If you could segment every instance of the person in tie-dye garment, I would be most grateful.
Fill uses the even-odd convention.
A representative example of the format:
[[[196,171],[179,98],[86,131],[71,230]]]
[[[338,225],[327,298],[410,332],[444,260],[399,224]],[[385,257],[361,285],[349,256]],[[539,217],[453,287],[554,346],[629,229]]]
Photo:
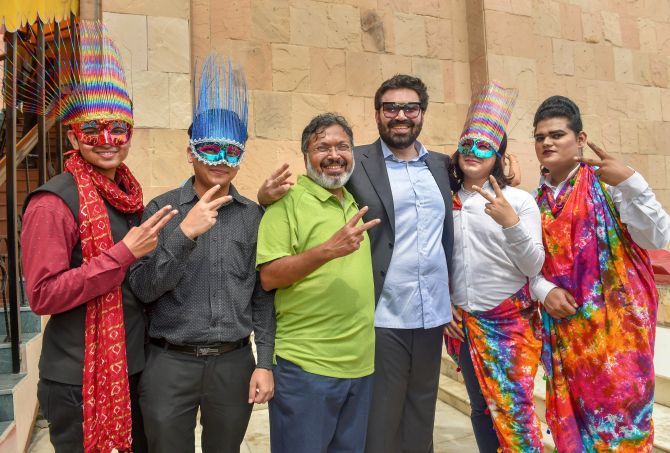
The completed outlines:
[[[589,141],[582,127],[579,109],[569,98],[553,95],[539,106],[534,119],[535,150],[540,163],[548,172],[542,179],[536,198],[541,212],[546,258],[542,273],[531,281],[532,293],[542,301],[543,339],[542,359],[547,375],[546,417],[558,452],[650,452],[653,446],[654,342],[658,294],[646,249],[664,248],[670,240],[670,219],[641,175]],[[583,157],[582,150],[587,143],[597,157]]]
[[[474,98],[450,170],[453,191],[454,241],[453,265],[451,269],[451,297],[455,319],[445,329],[448,350],[457,361],[462,371],[471,404],[471,421],[480,452],[540,452],[542,448],[540,423],[535,411],[533,396],[534,378],[540,363],[540,322],[537,304],[530,299],[528,280],[539,272],[544,260],[539,209],[530,194],[510,186],[510,179],[504,175],[503,164],[506,148],[505,130],[517,94],[493,82],[486,85]]]

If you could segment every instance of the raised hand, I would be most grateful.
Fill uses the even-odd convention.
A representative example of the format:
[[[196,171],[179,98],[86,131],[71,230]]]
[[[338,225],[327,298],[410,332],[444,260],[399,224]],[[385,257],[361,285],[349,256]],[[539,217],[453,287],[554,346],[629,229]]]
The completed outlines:
[[[257,195],[258,202],[262,205],[267,206],[277,201],[283,197],[294,183],[294,182],[287,179],[293,174],[289,170],[289,165],[285,163],[271,174],[263,183],[259,189]]]
[[[333,259],[348,255],[354,252],[360,248],[360,243],[363,241],[365,232],[380,223],[380,219],[374,219],[365,223],[360,226],[356,226],[368,210],[367,206],[361,209],[339,230],[328,240],[322,246],[324,252],[329,259]]]
[[[217,184],[207,191],[190,211],[181,223],[180,227],[185,235],[190,239],[194,239],[206,232],[216,223],[216,218],[218,214],[217,210],[224,204],[230,201],[232,197],[228,195],[211,200],[220,188],[220,185]]]
[[[504,156],[507,163],[508,164],[504,166],[508,168],[507,169],[508,178],[512,178],[511,179],[508,184],[513,187],[520,185],[521,181],[521,171],[518,160],[516,156],[510,152],[505,152]]]
[[[158,235],[162,228],[177,214],[178,210],[172,210],[169,204],[155,213],[139,226],[133,227],[127,232],[122,241],[136,258],[140,258],[151,252],[156,248],[158,241]]]
[[[573,296],[566,290],[562,288],[556,287],[549,292],[546,297],[543,304],[545,310],[555,319],[560,319],[575,314],[578,307]]]
[[[580,156],[575,157],[576,161],[584,163],[591,166],[595,166],[599,167],[595,172],[601,181],[612,186],[616,186],[624,181],[634,174],[634,170],[630,168],[622,162],[614,157],[592,142],[587,142],[588,146],[592,149],[599,159]]]
[[[495,193],[495,197],[491,195],[478,186],[473,185],[472,189],[476,191],[489,202],[485,205],[485,213],[489,215],[493,220],[504,228],[508,228],[515,225],[519,222],[519,218],[513,207],[509,203],[506,199],[494,176],[490,175],[489,179]]]

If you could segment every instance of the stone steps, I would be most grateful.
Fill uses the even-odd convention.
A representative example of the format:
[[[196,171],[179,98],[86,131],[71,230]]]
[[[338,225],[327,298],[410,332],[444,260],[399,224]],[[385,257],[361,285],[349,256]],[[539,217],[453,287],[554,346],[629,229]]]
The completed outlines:
[[[20,373],[14,375],[11,371],[11,346],[8,342],[0,343],[0,453],[19,453],[25,451],[35,417],[37,406],[36,394],[38,375],[37,367],[42,346],[41,317],[33,313],[26,307],[21,307],[21,325],[22,329],[20,345],[21,367]],[[0,309],[0,326],[4,324],[4,310]]]
[[[7,342],[0,343],[0,379],[6,373],[12,373],[12,357],[11,344]],[[20,337],[20,347],[21,365],[22,371],[25,371],[25,363],[26,352],[25,348],[27,343],[41,334],[40,332],[32,332],[30,333],[22,333]]]
[[[6,374],[0,374],[0,422],[10,422],[14,420],[14,411],[13,396],[14,388],[26,377],[25,373],[12,374],[11,372]]]
[[[16,423],[12,420],[13,421],[6,421],[0,422],[0,451],[5,452],[12,452],[17,451],[16,427]]]
[[[31,310],[29,306],[20,306],[20,316],[21,332],[22,334],[29,333],[36,333],[41,331],[41,317],[33,312]],[[7,333],[8,317],[3,307],[0,306],[0,339],[6,337]]]
[[[670,329],[662,327],[657,327],[657,336],[655,361],[657,365],[657,374],[656,379],[657,383],[653,416],[655,427],[654,452],[670,453],[670,407],[667,403],[670,398],[669,390],[670,386],[670,380],[665,373],[668,366],[660,357],[666,354],[659,354],[660,351],[667,351],[670,347],[670,343],[664,343],[670,340]],[[438,398],[467,415],[470,415],[469,398],[463,382],[462,374],[456,371],[456,365],[443,349],[440,383],[438,394]],[[544,373],[541,366],[536,376],[534,394],[537,413],[542,423],[544,450],[550,453],[554,448],[553,440],[547,433],[545,414],[545,383],[543,379]]]
[[[666,327],[658,326],[656,330],[655,352],[654,363],[656,378],[655,397],[655,401],[660,404],[670,408],[670,362],[668,359],[668,351],[670,351],[670,327]]]
[[[27,304],[27,300],[21,301],[20,312],[20,344],[21,349],[20,353],[22,362],[22,371],[25,371],[25,344],[41,334],[42,328],[42,317],[34,313]],[[8,317],[8,313],[0,304],[0,379],[3,373],[11,373],[12,369],[11,350],[11,346],[7,333],[7,329],[9,321]],[[21,294],[25,294],[24,290]]]
[[[8,434],[11,429],[15,424],[14,421],[2,421],[4,422],[0,422],[0,443],[1,443],[4,437]]]

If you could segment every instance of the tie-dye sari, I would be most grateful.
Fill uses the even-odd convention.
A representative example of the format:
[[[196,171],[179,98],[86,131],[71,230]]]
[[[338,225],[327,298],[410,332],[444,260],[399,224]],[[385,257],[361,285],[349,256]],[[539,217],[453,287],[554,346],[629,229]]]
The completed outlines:
[[[559,452],[573,453],[598,451],[637,452],[651,452],[653,441],[652,411],[654,388],[653,350],[658,296],[648,255],[632,240],[609,195],[591,168],[582,164],[574,180],[566,184],[555,200],[551,190],[545,185],[538,192],[537,201],[541,211],[546,256],[543,273],[548,280],[571,293],[579,306],[576,314],[560,320],[554,319],[543,310],[543,345],[542,358],[547,374],[547,420]]]
[[[470,354],[475,372],[483,395],[487,403],[500,446],[499,451],[513,453],[521,452],[526,453],[542,451],[540,422],[536,414],[533,396],[534,380],[540,361],[541,343],[539,339],[540,324],[537,304],[532,301],[527,284],[492,310],[470,313],[459,309],[463,319],[464,332],[468,339]],[[447,337],[448,352],[458,361],[458,351],[460,351],[460,341]]]

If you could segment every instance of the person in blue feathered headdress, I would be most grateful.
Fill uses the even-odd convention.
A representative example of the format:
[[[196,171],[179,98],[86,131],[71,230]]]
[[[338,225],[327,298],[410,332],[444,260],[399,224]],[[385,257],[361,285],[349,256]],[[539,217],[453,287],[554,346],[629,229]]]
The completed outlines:
[[[248,104],[245,79],[242,73],[234,69],[230,60],[223,64],[219,56],[211,55],[205,61],[200,78],[200,83],[196,87],[193,123],[189,131],[189,146],[193,156],[199,161],[207,165],[217,165],[224,164],[231,167],[236,167],[240,165],[244,152],[247,138],[248,112]]]
[[[193,451],[196,416],[200,409],[202,429],[202,452],[239,452],[254,404],[264,403],[273,397],[274,385],[272,370],[275,326],[272,293],[263,291],[255,267],[257,232],[263,211],[257,204],[239,194],[232,183],[239,170],[247,139],[248,107],[244,74],[231,63],[212,53],[205,61],[200,72],[194,98],[194,111],[187,156],[195,174],[181,186],[154,199],[146,206],[145,219],[164,205],[171,205],[179,212],[165,227],[156,250],[133,266],[129,278],[132,290],[142,302],[152,304],[149,313],[149,345],[146,365],[140,386],[140,402],[150,451],[171,452]],[[254,361],[249,336],[254,331],[258,360]]]

